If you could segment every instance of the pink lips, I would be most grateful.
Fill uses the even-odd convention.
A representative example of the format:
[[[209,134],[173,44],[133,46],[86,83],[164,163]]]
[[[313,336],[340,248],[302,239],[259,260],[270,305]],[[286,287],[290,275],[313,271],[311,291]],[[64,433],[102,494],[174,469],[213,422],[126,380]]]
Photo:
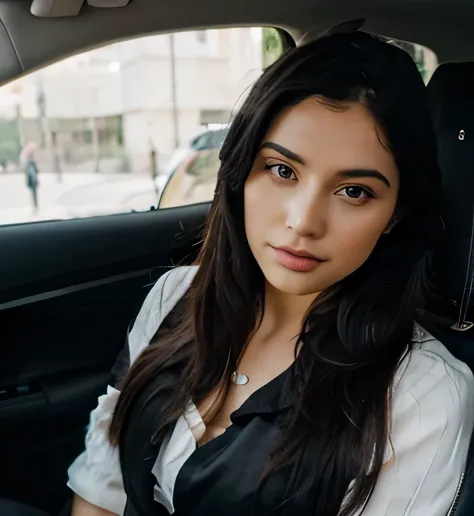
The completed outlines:
[[[282,247],[283,248],[273,248],[276,254],[278,261],[285,267],[291,270],[299,272],[310,272],[323,262],[309,253],[304,251],[300,251]]]

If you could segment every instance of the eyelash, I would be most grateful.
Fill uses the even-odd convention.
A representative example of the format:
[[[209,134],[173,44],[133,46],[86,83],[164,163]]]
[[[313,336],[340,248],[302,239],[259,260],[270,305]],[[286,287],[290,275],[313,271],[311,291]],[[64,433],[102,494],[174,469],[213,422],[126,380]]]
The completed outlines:
[[[265,165],[265,170],[269,171],[276,177],[282,180],[288,180],[297,181],[295,173],[288,165],[280,163],[276,164],[269,164]],[[335,193],[338,194],[341,192],[350,188],[356,188],[361,190],[367,197],[366,199],[363,199],[355,197],[350,197],[349,195],[343,196],[350,199],[358,201],[362,200],[362,201],[370,199],[375,198],[374,193],[366,187],[359,185],[349,185],[342,188]],[[293,180],[291,177],[282,177],[277,170],[276,173],[272,170],[279,167],[282,167],[290,171],[292,176],[295,176]]]
[[[366,202],[371,199],[375,198],[375,197],[374,193],[365,187],[358,185],[348,185],[337,191],[336,194],[338,194],[343,191],[352,188],[356,188],[361,190],[361,191],[368,197],[364,198],[351,197],[348,195],[343,196],[349,199],[362,202]]]
[[[288,165],[280,163],[276,164],[269,164],[265,165],[265,170],[269,170],[271,174],[280,179],[285,180],[293,180],[293,181],[297,180],[295,172]],[[280,176],[278,172],[275,172],[272,170],[279,167],[282,167],[290,171],[292,176],[294,176],[294,179],[287,178]]]

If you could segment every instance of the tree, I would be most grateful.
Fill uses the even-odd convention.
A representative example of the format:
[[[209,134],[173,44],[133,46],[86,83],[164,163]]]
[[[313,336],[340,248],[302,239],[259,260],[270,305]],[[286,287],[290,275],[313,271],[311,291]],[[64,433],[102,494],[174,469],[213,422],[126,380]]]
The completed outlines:
[[[276,29],[269,27],[264,27],[262,30],[262,54],[263,68],[265,69],[276,61],[282,54],[284,50],[282,39],[279,33]]]

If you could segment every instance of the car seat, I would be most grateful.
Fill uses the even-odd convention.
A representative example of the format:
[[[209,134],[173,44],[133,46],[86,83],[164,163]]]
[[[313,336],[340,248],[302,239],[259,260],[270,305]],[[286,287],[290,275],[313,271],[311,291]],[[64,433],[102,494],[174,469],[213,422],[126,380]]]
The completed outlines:
[[[435,283],[439,297],[435,311],[438,315],[432,318],[428,329],[459,359],[463,361],[474,371],[474,314],[473,307],[474,255],[473,251],[474,231],[474,63],[448,63],[438,67],[427,87],[427,91],[439,147],[439,160],[442,176],[441,208],[445,234],[434,265]],[[463,485],[459,487],[453,507],[448,515],[465,516],[474,516],[474,446],[472,438]]]

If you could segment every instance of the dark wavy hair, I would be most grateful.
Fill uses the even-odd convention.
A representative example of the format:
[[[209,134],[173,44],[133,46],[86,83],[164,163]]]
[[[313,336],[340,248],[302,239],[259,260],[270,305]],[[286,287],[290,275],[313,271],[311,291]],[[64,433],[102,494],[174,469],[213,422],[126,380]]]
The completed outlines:
[[[301,350],[293,368],[292,389],[295,402],[285,418],[281,438],[269,460],[260,487],[270,475],[284,467],[291,470],[286,507],[289,514],[298,495],[311,490],[315,516],[337,516],[350,482],[355,480],[340,515],[347,516],[362,508],[370,497],[383,463],[384,450],[388,439],[390,389],[400,357],[412,344],[413,322],[429,291],[430,257],[439,229],[438,194],[440,183],[436,146],[423,81],[411,57],[403,50],[366,33],[330,34],[302,47],[292,49],[262,74],[234,119],[220,154],[221,164],[214,198],[207,222],[204,240],[198,262],[199,268],[186,299],[186,309],[167,336],[152,343],[135,362],[126,376],[110,430],[111,441],[121,446],[128,441],[130,424],[153,394],[167,391],[166,400],[155,423],[153,441],[158,443],[181,414],[189,398],[198,402],[220,385],[222,397],[243,348],[258,324],[264,301],[264,277],[248,246],[244,226],[244,185],[265,134],[275,117],[284,109],[314,95],[326,100],[331,107],[343,101],[361,101],[372,113],[397,164],[400,175],[400,189],[396,212],[397,224],[390,233],[381,237],[369,259],[354,273],[321,293],[313,304],[303,324],[298,344]],[[163,374],[170,369],[178,371],[175,376]]]

